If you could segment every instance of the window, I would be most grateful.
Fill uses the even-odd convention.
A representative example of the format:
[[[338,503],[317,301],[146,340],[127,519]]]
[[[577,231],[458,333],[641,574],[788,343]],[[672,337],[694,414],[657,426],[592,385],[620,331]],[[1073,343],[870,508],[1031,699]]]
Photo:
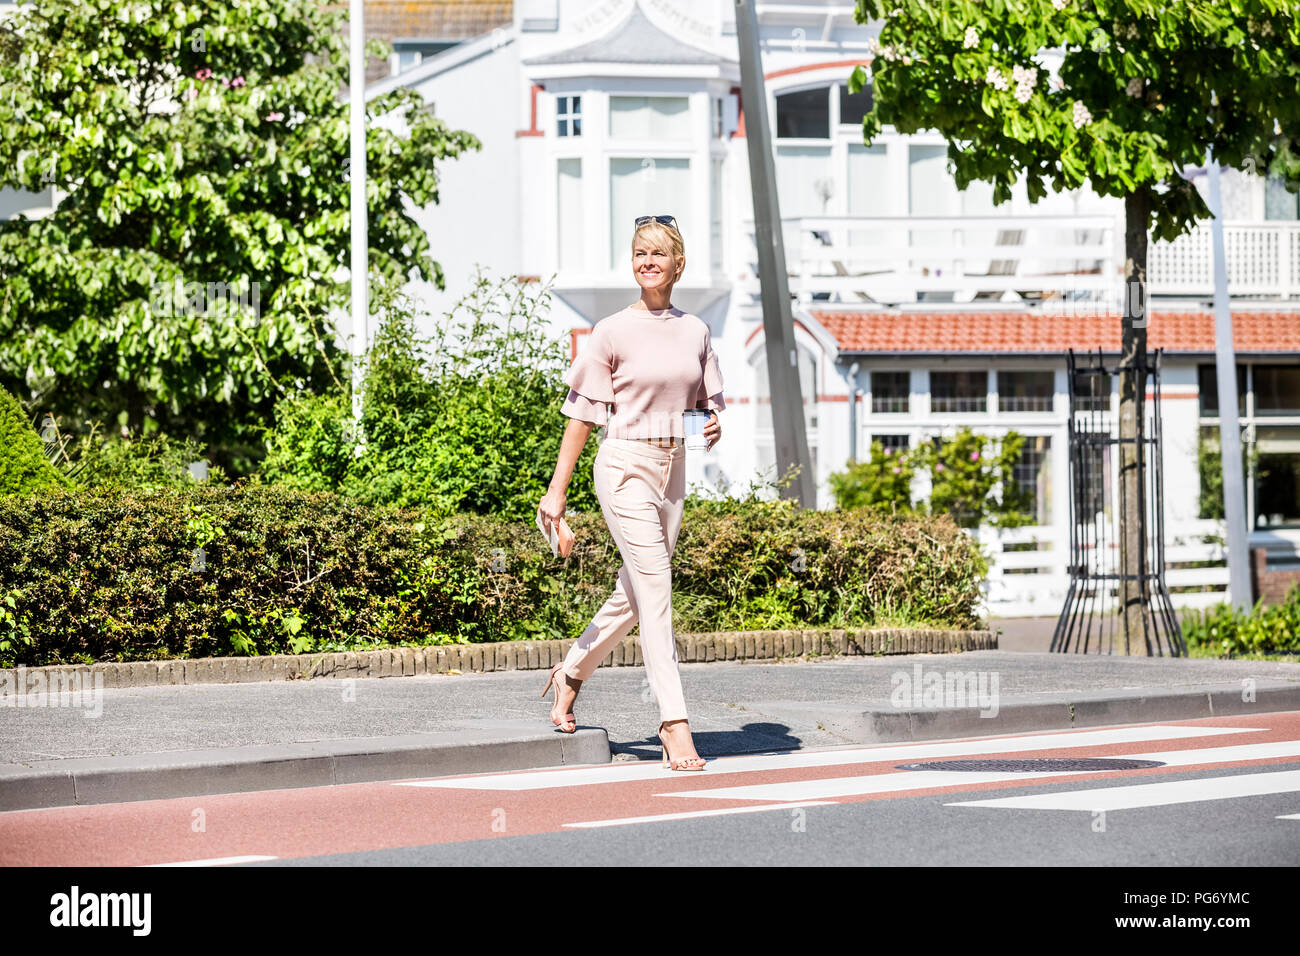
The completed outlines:
[[[583,250],[584,228],[582,200],[582,183],[581,158],[562,158],[557,161],[557,244],[559,269],[563,271],[581,269],[583,265]]]
[[[1050,371],[999,371],[997,375],[998,391],[998,407],[1000,412],[1053,412],[1054,373]]]
[[[1217,368],[1213,365],[1199,365],[1198,371],[1199,406],[1201,416],[1219,417],[1219,400],[1217,382]],[[1239,363],[1236,368],[1238,403],[1238,416],[1245,416],[1246,410],[1247,376],[1245,366]]]
[[[908,449],[910,445],[909,434],[871,434],[868,446],[878,442],[888,455]]]
[[[689,159],[647,157],[643,158],[614,158],[610,159],[611,263],[612,268],[631,268],[631,242],[637,216],[667,213],[676,216],[684,235],[690,235],[690,223],[683,218],[681,211],[692,208]]]
[[[830,135],[829,112],[829,86],[781,94],[776,97],[776,138],[810,138],[827,139]]]
[[[655,139],[684,140],[690,138],[689,103],[687,97],[610,96],[610,137],[617,139]]]
[[[1075,411],[1093,411],[1108,412],[1111,407],[1112,381],[1113,376],[1108,373],[1102,374],[1075,372]]]
[[[847,83],[840,84],[839,95],[839,123],[844,124],[850,124],[861,126],[864,116],[873,108],[873,96],[871,84],[869,80],[858,94],[851,94]]]
[[[910,372],[888,372],[872,371],[870,381],[872,400],[871,408],[872,414],[907,413],[910,407]]]
[[[1300,366],[1283,366],[1257,365],[1252,368],[1255,403],[1256,415],[1300,415]]]
[[[575,95],[573,96],[559,96],[556,101],[557,119],[557,136],[562,137],[576,137],[581,135],[581,96]]]
[[[937,413],[966,413],[987,411],[987,374],[982,371],[943,371],[931,373],[931,411]]]
[[[1021,450],[1019,460],[1013,468],[1013,478],[1026,500],[1026,509],[1038,526],[1051,524],[1050,506],[1052,494],[1050,478],[1051,440],[1050,436],[1027,436]]]
[[[1270,528],[1300,524],[1300,428],[1260,427],[1256,429],[1256,448],[1258,456],[1255,479],[1255,528]]]
[[[1300,365],[1237,365],[1238,407],[1241,417],[1243,464],[1247,474],[1245,502],[1250,526],[1257,529],[1300,528],[1300,428],[1292,423],[1300,418]],[[1219,425],[1205,421],[1219,417],[1216,367],[1208,364],[1199,367],[1201,430],[1198,465],[1201,488],[1200,516],[1222,519],[1223,511]]]

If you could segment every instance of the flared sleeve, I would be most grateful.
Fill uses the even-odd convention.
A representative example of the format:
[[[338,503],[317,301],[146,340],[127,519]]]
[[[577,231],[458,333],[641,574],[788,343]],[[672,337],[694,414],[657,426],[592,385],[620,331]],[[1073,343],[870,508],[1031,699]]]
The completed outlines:
[[[612,358],[606,337],[599,321],[590,334],[587,341],[562,379],[571,388],[561,410],[565,416],[603,426],[607,424],[610,404],[614,401],[612,378]]]
[[[722,393],[724,385],[717,356],[712,348],[710,336],[706,329],[704,354],[701,361],[702,367],[702,380],[697,396],[696,407],[709,409],[715,411],[721,411],[726,408]]]

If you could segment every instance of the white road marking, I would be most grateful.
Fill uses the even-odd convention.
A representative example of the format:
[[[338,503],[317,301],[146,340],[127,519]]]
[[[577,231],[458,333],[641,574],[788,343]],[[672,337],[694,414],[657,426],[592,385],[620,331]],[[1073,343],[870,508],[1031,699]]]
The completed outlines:
[[[1300,771],[1274,772],[1137,785],[1131,785],[945,804],[949,806],[959,806],[1086,811],[1109,811],[1293,792],[1300,791]]]
[[[1279,816],[1275,819],[1284,820],[1296,820],[1300,821],[1300,813],[1295,813],[1297,814],[1292,814]]]
[[[1154,726],[1063,732],[921,744],[899,744],[820,751],[795,751],[710,759],[705,773],[732,773],[786,770],[885,761],[905,761],[1064,748],[1087,747],[1140,742],[1191,739],[1227,734],[1260,733],[1262,728]],[[394,786],[510,791],[518,791],[663,779],[670,771],[663,771],[657,760],[615,764],[398,782]]]
[[[869,775],[661,793],[657,796],[765,801],[809,800],[946,787],[972,786],[976,784],[1015,781],[1041,781],[1047,778],[1076,776],[1080,773],[1095,773],[1100,771],[1050,771],[1022,773],[927,770],[923,771],[893,771]],[[1128,755],[1122,755],[1120,759],[1155,760],[1171,767],[1300,756],[1300,741],[1282,741],[1273,743]],[[1124,771],[1101,771],[1118,774]]]
[[[221,866],[252,862],[268,861],[278,858],[274,856],[268,856],[251,855],[247,856],[241,856],[163,863],[146,865],[153,867],[184,867]]]
[[[814,806],[835,805],[835,801],[807,801],[796,803],[782,803],[764,806],[755,806],[662,814],[636,817],[572,823],[567,823],[562,826],[577,828],[595,828],[707,817],[790,809]]]

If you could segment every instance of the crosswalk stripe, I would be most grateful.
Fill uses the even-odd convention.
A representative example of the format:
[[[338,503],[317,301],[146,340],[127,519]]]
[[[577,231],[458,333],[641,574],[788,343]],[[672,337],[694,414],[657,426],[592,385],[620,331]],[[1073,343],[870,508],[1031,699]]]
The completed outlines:
[[[656,795],[674,797],[764,801],[801,800],[855,796],[945,787],[972,786],[983,783],[1035,780],[1099,772],[1095,771],[991,772],[985,773],[954,771],[928,770],[887,772],[869,775],[671,792]],[[1123,755],[1128,759],[1160,761],[1167,766],[1187,766],[1285,757],[1300,756],[1300,741],[1283,741],[1274,743],[1129,755]]]
[[[249,856],[238,856],[174,862],[146,865],[152,867],[185,867],[220,866],[252,862],[258,862],[274,860],[276,856],[247,855]]]
[[[794,751],[711,759],[707,770],[714,773],[734,773],[789,770],[883,761],[906,761],[985,754],[1004,754],[1038,750],[1090,747],[1150,741],[1154,742],[1262,732],[1260,728],[1165,726],[1152,726],[1034,734],[996,739],[987,738],[922,744],[900,744],[818,751]],[[396,782],[396,786],[509,791],[518,791],[663,779],[666,773],[657,762],[641,762]]]
[[[754,806],[683,812],[594,821],[567,823],[562,826],[574,828],[595,828],[665,821],[669,821],[747,813],[797,809],[803,807],[834,805],[834,801],[806,801],[797,803],[784,803],[762,806]]]
[[[1300,791],[1300,771],[1281,771],[1275,772],[1100,788],[974,801],[966,801],[944,804],[950,806],[1088,811],[1111,811]]]

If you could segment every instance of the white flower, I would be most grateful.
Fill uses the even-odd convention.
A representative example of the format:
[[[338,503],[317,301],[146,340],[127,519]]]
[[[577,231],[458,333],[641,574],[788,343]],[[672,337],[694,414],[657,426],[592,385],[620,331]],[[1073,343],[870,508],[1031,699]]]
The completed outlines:
[[[1141,77],[1134,77],[1129,80],[1126,86],[1126,91],[1129,96],[1137,98],[1143,94],[1144,82]]]
[[[994,66],[990,66],[986,78],[986,83],[992,86],[999,91],[1004,91],[1009,87],[1005,76]]]
[[[973,48],[977,46],[979,42],[978,33],[975,27],[971,26],[966,29],[963,42],[963,47],[967,49]]]
[[[1018,102],[1025,103],[1030,99],[1037,80],[1037,70],[1033,68],[1025,68],[1015,65],[1012,72],[1012,79],[1016,84],[1015,96]]]
[[[1058,11],[1064,10],[1069,4],[1069,0],[1052,0],[1054,8]]]
[[[1073,105],[1073,121],[1076,128],[1081,128],[1092,121],[1092,115],[1085,105],[1080,101],[1076,100]]]

